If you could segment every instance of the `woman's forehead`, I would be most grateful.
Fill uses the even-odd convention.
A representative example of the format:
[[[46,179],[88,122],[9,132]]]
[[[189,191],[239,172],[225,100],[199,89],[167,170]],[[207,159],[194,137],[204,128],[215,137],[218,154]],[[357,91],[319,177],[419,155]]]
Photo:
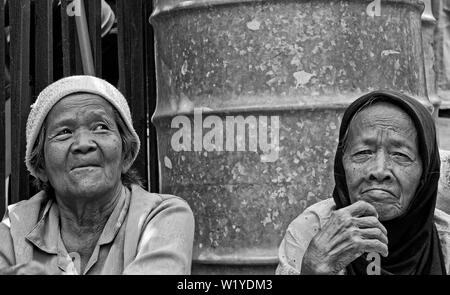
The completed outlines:
[[[355,115],[355,116],[350,124],[349,129],[353,126],[385,126],[386,128],[395,127],[401,128],[405,131],[416,131],[415,125],[412,119],[404,110],[397,106],[393,104],[384,102],[380,102],[372,105],[368,106]]]
[[[390,139],[397,139],[403,141],[407,141],[410,146],[414,148],[417,144],[417,131],[414,123],[411,117],[403,110],[397,106],[389,103],[380,102],[369,106],[365,108],[355,115],[348,128],[348,136],[347,141],[364,140],[375,139],[371,137],[378,138],[380,131],[383,134],[391,134],[392,138]]]
[[[105,99],[98,95],[89,93],[75,93],[67,96],[63,98],[57,103],[53,107],[47,116],[47,120],[50,120],[64,114],[65,115],[75,114],[80,113],[92,111],[102,111],[107,115],[114,116],[114,109],[112,105]]]

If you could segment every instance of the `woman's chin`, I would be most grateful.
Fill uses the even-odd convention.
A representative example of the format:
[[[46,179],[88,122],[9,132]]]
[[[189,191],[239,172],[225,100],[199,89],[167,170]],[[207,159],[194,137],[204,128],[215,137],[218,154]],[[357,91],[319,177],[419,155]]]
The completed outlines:
[[[69,189],[65,189],[66,193],[60,195],[69,195],[73,198],[74,197],[81,199],[87,199],[96,197],[104,195],[111,191],[112,187],[107,181],[101,179],[96,181],[95,179],[91,180],[84,179],[83,181],[76,182],[71,185]],[[58,192],[55,188],[55,191],[58,195]]]
[[[392,204],[373,204],[378,214],[378,219],[381,221],[388,221],[396,218],[400,216],[401,215],[401,211],[399,207]]]

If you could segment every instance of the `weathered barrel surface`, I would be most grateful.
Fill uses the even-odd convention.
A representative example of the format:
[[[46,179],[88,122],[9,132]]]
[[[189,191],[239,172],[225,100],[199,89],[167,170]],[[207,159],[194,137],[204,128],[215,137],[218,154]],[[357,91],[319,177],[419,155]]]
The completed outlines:
[[[334,0],[300,1],[160,1],[154,1],[155,10],[150,20],[155,30],[158,104],[152,120],[157,129],[160,167],[160,185],[162,192],[175,194],[187,200],[194,212],[196,221],[193,273],[235,273],[244,270],[248,273],[273,273],[277,262],[277,249],[289,223],[307,207],[330,196],[333,188],[333,160],[342,112],[348,104],[362,94],[382,87],[405,92],[429,105],[426,89],[421,38],[421,13],[424,6],[418,1],[340,1]],[[249,127],[244,135],[237,132],[246,122]]]
[[[424,0],[425,9],[424,10],[421,17],[422,23],[422,43],[424,54],[425,75],[426,79],[427,93],[428,97],[434,108],[433,113],[434,118],[437,119],[439,111],[439,108],[443,100],[438,96],[437,91],[436,60],[435,48],[436,44],[436,27],[437,23],[436,19],[433,14],[432,0]]]

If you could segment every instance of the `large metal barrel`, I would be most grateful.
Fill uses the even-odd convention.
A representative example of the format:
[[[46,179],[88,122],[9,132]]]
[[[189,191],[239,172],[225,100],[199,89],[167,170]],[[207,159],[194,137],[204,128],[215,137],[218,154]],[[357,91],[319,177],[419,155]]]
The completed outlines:
[[[273,273],[278,262],[277,250],[288,224],[307,207],[323,199],[331,197],[333,186],[333,160],[341,117],[346,106],[361,95],[375,89],[386,88],[406,92],[432,107],[427,96],[421,34],[421,16],[424,6],[417,0],[361,1],[331,0],[294,1],[290,0],[255,1],[221,0],[156,0],[150,21],[155,31],[158,106],[151,120],[157,129],[160,170],[160,187],[162,192],[180,196],[188,201],[195,214],[196,225],[192,271],[197,274],[232,273]]]
[[[424,0],[425,9],[424,10],[421,17],[422,23],[422,41],[424,56],[425,73],[428,97],[434,108],[433,112],[433,116],[437,121],[439,113],[439,108],[443,100],[437,95],[437,82],[436,69],[437,67],[435,49],[436,37],[436,29],[437,21],[432,10],[437,10],[436,4],[440,0]]]

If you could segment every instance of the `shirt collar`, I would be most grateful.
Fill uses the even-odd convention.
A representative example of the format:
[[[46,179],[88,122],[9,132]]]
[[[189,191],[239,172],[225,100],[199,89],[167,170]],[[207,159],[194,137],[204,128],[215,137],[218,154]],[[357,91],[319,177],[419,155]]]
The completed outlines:
[[[56,204],[52,199],[49,199],[43,212],[42,216],[34,228],[26,235],[26,239],[41,250],[49,254],[57,254],[62,251],[61,246],[58,248],[58,242],[60,239],[59,212],[58,206]],[[117,234],[127,215],[130,199],[130,192],[124,185],[123,187],[118,202],[108,220],[98,241],[98,245],[104,245],[112,242]]]
[[[58,254],[59,225],[59,211],[57,206],[53,206],[55,202],[51,198],[47,203],[43,212],[42,216],[34,228],[26,235],[26,239],[36,246],[36,247],[45,252],[51,254]]]
[[[120,194],[118,202],[108,220],[98,241],[98,245],[102,245],[110,243],[113,241],[123,223],[127,215],[130,199],[130,191],[124,186],[122,186],[121,194]]]

